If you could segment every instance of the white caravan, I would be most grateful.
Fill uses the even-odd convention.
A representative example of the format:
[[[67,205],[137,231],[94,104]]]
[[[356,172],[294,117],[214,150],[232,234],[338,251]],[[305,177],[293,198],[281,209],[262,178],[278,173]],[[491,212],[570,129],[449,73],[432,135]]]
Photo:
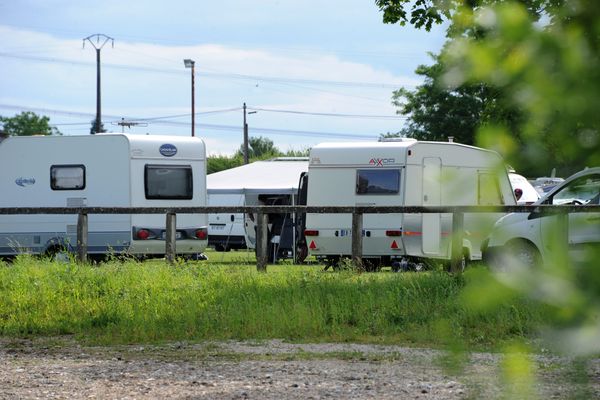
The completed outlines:
[[[516,205],[515,199],[507,173],[500,156],[492,151],[451,142],[422,142],[411,139],[397,141],[342,143],[325,143],[313,147],[310,153],[307,206],[446,206],[501,205]],[[398,259],[394,266],[404,268],[420,265],[422,259],[450,260],[452,214],[407,214],[363,214],[363,256],[375,268]],[[351,256],[351,214],[307,214],[305,234],[310,253],[334,265],[340,257]],[[464,219],[465,233],[463,246],[464,260],[481,259],[480,244],[500,215],[466,214]]]
[[[1,190],[0,207],[185,207],[206,205],[206,162],[204,142],[199,138],[190,137],[113,134],[99,134],[82,136],[52,136],[10,137],[0,142],[0,186]],[[165,231],[166,217],[162,214],[90,214],[88,218],[88,252],[91,257],[111,253],[126,253],[134,255],[159,256],[165,253]],[[76,250],[77,214],[55,215],[0,215],[0,256],[11,256],[20,253],[42,254]],[[189,214],[178,214],[176,218],[176,252],[181,255],[195,255],[202,252],[207,244],[207,215]]]

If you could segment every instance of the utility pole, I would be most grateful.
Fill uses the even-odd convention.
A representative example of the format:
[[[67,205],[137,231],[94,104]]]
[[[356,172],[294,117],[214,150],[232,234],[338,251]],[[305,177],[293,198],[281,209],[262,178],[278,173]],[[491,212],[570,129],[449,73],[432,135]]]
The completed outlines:
[[[85,48],[85,42],[88,41],[96,51],[97,73],[97,95],[96,116],[96,120],[94,132],[96,133],[100,133],[101,127],[101,82],[100,61],[101,59],[100,54],[101,50],[108,41],[112,41],[112,46],[114,49],[114,39],[104,34],[93,34],[83,39],[83,48]]]
[[[248,164],[249,162],[249,156],[248,129],[248,125],[246,121],[247,109],[246,103],[244,101],[243,106],[243,131],[244,141],[243,145],[244,157],[244,164]],[[250,114],[254,114],[258,112],[256,111],[251,111],[247,113]]]
[[[245,101],[243,104],[243,135],[244,143],[243,141],[244,164],[248,164],[249,163],[248,150],[248,126],[246,120],[246,111],[247,109]]]
[[[184,59],[184,64],[186,68],[191,68],[191,111],[192,109],[191,116],[191,136],[194,137],[195,135],[195,61],[190,59]]]

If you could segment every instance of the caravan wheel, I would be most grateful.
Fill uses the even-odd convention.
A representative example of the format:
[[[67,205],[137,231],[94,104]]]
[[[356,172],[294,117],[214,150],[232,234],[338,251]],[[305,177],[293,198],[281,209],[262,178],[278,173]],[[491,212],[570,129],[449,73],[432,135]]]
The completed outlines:
[[[63,246],[56,246],[49,248],[46,252],[46,256],[47,256],[53,261],[59,262],[62,263],[69,263],[71,260],[71,256],[68,250]]]

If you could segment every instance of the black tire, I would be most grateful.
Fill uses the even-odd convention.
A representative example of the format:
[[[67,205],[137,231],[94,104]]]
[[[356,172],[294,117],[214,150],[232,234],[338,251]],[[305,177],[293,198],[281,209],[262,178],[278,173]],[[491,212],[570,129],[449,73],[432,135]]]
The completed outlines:
[[[523,240],[518,240],[507,243],[502,250],[497,253],[490,261],[491,267],[498,271],[509,271],[512,269],[533,269],[539,267],[541,264],[541,256],[537,248],[532,244]]]
[[[53,246],[46,251],[45,255],[53,261],[65,263],[69,263],[71,260],[71,256],[67,248],[63,246]]]

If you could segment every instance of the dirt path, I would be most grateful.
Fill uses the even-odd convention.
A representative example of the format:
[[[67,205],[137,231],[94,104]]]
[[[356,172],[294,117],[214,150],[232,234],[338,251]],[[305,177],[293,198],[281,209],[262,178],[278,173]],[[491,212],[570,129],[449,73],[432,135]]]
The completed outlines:
[[[538,369],[538,384],[524,389],[503,387],[500,381],[500,355],[482,353],[471,355],[467,368],[460,375],[451,375],[441,368],[445,353],[434,350],[387,346],[348,344],[290,344],[275,340],[260,343],[240,342],[224,342],[195,344],[177,343],[160,346],[83,347],[66,338],[30,341],[0,339],[0,398],[39,399],[136,399],[159,398],[254,399],[434,399],[499,398],[508,390],[514,390],[514,395],[528,397],[531,391],[541,398],[564,398],[588,394],[592,397],[600,397],[600,360],[592,361],[587,375],[591,385],[574,385],[565,367],[568,360],[548,357],[538,357],[535,364]]]

